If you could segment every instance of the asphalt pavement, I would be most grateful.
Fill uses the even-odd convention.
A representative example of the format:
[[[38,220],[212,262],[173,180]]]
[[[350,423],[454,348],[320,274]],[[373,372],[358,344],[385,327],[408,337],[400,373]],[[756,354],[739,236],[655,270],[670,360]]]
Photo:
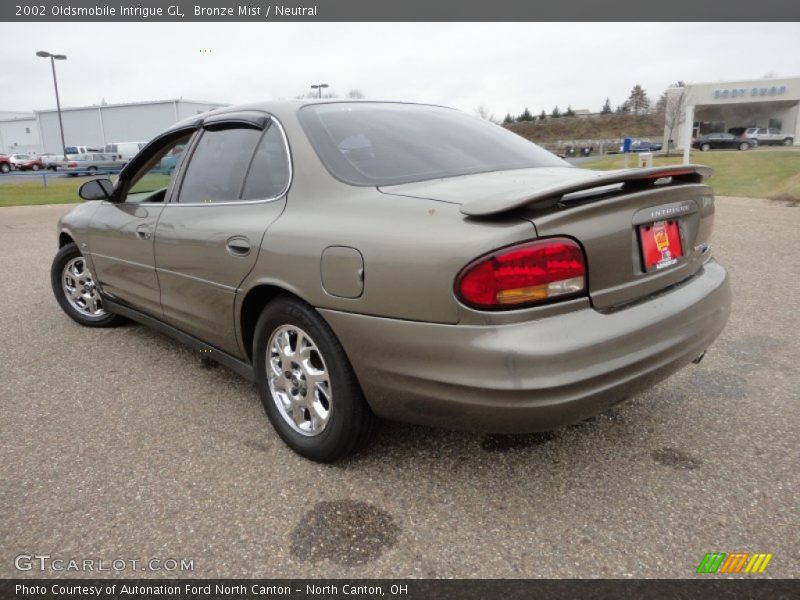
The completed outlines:
[[[373,446],[350,460],[326,467],[293,455],[271,429],[253,387],[222,367],[210,367],[198,354],[137,324],[102,330],[82,328],[62,314],[50,291],[49,265],[56,248],[56,221],[69,205],[0,208],[0,248],[3,294],[0,303],[0,577],[160,576],[231,577],[692,577],[705,552],[770,552],[774,556],[763,576],[795,577],[800,563],[799,411],[800,303],[797,244],[800,208],[768,201],[720,198],[712,251],[730,270],[735,297],[731,322],[703,361],[595,419],[551,433],[513,437],[456,432],[388,423]],[[192,560],[190,572],[130,569],[99,572],[40,570],[17,571],[17,556],[46,555],[53,559],[126,560]]]

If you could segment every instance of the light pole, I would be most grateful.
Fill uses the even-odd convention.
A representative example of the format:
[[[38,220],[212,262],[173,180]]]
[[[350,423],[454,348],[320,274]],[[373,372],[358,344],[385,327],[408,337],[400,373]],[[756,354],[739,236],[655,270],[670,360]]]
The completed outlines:
[[[315,84],[311,85],[312,90],[313,89],[317,89],[318,91],[318,98],[322,99],[322,89],[325,88],[329,88],[328,84],[324,83],[320,83],[322,84]]]
[[[68,56],[61,54],[54,54],[44,51],[37,51],[35,56],[47,58],[50,58],[53,76],[57,107],[63,155],[63,160],[66,161],[67,157],[62,117],[57,83],[55,65],[55,60],[66,60]]]

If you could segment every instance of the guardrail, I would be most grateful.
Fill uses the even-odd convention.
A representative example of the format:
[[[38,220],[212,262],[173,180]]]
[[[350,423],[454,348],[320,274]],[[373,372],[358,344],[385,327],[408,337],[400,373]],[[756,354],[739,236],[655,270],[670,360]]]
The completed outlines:
[[[21,171],[13,170],[5,174],[0,174],[0,183],[4,177],[10,176],[28,178],[32,179],[41,177],[43,187],[47,187],[47,178],[56,176],[60,177],[67,176],[94,176],[119,174],[122,168],[98,168],[95,170],[90,170],[86,169],[78,171],[74,170],[59,170],[41,169],[38,171]]]

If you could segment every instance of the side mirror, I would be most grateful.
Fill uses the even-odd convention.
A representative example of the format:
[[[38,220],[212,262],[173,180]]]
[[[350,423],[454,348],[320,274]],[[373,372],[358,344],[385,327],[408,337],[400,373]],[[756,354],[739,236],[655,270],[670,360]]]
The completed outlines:
[[[114,186],[110,179],[104,178],[90,180],[82,184],[78,192],[80,197],[84,200],[111,200],[114,192]]]

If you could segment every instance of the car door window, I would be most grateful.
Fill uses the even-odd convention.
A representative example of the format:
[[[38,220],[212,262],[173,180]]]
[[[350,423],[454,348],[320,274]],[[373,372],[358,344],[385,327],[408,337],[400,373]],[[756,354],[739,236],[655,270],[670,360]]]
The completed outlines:
[[[192,134],[188,133],[164,147],[151,158],[131,179],[131,183],[124,202],[133,203],[148,201],[163,201],[164,193],[173,180],[184,155],[184,151]]]
[[[235,128],[237,129],[208,130],[204,132],[192,154],[180,191],[178,203],[213,203],[235,201],[239,200],[246,175],[255,151],[262,135],[262,130],[248,128]]]
[[[242,195],[242,200],[268,199],[280,196],[288,186],[290,175],[288,156],[282,135],[277,125],[272,125],[263,135],[248,170]]]

